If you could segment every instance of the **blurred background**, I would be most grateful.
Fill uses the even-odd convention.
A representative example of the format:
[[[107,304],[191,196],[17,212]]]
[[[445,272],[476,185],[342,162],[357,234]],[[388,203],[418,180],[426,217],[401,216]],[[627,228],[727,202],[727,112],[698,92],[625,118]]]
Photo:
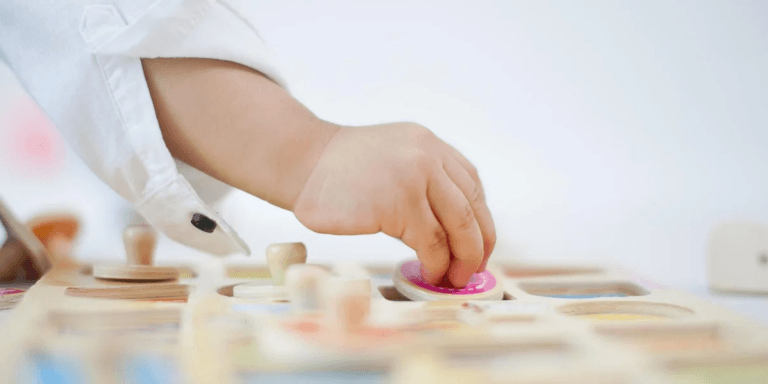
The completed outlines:
[[[424,124],[465,154],[479,168],[500,238],[494,257],[619,264],[659,282],[679,286],[704,286],[706,282],[706,245],[709,232],[718,224],[730,220],[768,221],[768,1],[596,1],[584,2],[518,1],[381,1],[240,1],[242,10],[254,16],[261,36],[271,48],[293,95],[324,119],[338,123],[359,125],[408,120]],[[88,171],[22,89],[9,69],[0,64],[0,195],[22,220],[53,209],[78,213],[85,223],[75,254],[86,259],[123,259],[121,230],[131,207]],[[252,258],[232,257],[262,263],[266,244],[283,241],[305,241],[312,260],[396,261],[414,254],[405,245],[383,235],[348,237],[315,234],[305,229],[288,213],[241,192],[234,192],[219,207],[224,217],[252,247]],[[209,257],[163,238],[158,251],[158,261]]]

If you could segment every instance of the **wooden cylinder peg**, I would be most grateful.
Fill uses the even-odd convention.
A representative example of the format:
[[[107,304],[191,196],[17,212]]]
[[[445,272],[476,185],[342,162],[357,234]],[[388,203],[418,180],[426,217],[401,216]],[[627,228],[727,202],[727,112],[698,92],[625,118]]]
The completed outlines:
[[[366,278],[351,278],[340,276],[334,276],[331,280],[327,296],[329,320],[333,324],[342,332],[355,332],[363,328],[368,318],[371,308],[371,293],[372,287],[370,279]]]
[[[41,242],[45,247],[49,254],[52,263],[56,265],[70,265],[75,262],[71,257],[71,251],[72,245],[78,233],[80,225],[78,217],[71,214],[59,213],[41,215],[29,220],[27,226]]]
[[[145,225],[138,225],[128,227],[123,231],[126,254],[127,265],[96,264],[93,268],[93,276],[101,279],[118,280],[143,281],[147,282],[178,279],[179,275],[178,269],[171,267],[165,267],[153,266],[155,249],[157,242],[157,235],[154,229]]]
[[[284,285],[285,281],[285,271],[288,266],[295,264],[301,264],[306,263],[307,257],[307,250],[305,245],[300,242],[294,243],[280,243],[272,244],[267,247],[266,254],[267,263],[271,273],[274,285]]]
[[[294,264],[287,268],[285,274],[285,283],[286,291],[294,312],[301,314],[317,312],[323,310],[325,306],[325,297],[324,290],[330,275],[326,269],[318,265],[304,264]]]
[[[123,234],[127,260],[127,265],[152,265],[154,261],[154,255],[157,242],[157,235],[154,229],[149,226],[143,225],[131,226],[125,229]]]

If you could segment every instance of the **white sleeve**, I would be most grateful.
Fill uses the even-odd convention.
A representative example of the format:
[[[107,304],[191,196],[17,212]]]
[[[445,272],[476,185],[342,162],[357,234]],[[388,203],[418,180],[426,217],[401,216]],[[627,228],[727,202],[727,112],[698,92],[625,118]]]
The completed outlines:
[[[147,221],[174,240],[213,254],[249,253],[247,246],[219,215],[203,202],[185,177],[179,171],[163,140],[143,71],[140,58],[163,57],[195,57],[233,61],[258,70],[279,84],[284,84],[268,57],[267,50],[249,21],[225,0],[120,0],[107,4],[86,5],[76,1],[22,0],[5,0],[0,12],[0,55],[16,74],[21,83],[59,129],[71,147],[99,177],[135,206]]]

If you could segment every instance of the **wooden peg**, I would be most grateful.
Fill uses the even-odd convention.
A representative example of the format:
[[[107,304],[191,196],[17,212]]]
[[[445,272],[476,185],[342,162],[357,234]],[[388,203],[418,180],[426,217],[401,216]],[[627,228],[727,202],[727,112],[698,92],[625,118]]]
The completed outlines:
[[[363,328],[370,312],[371,302],[371,283],[370,278],[360,278],[340,276],[334,276],[328,285],[329,290],[327,296],[328,309],[330,322],[336,326],[340,331],[349,333],[358,331]]]
[[[128,265],[152,265],[154,261],[154,254],[157,242],[157,235],[155,231],[152,227],[145,225],[136,225],[128,227],[124,230],[123,235],[127,261]]]
[[[307,258],[307,250],[305,245],[299,241],[295,243],[279,243],[268,245],[266,252],[266,259],[275,285],[284,285],[285,281],[285,271],[288,266],[295,264],[302,264],[306,262]]]
[[[99,264],[94,266],[93,271],[94,276],[103,279],[122,280],[151,281],[170,280],[179,278],[179,273],[177,269],[172,267],[161,267],[153,266],[154,256],[154,252],[157,241],[157,234],[151,227],[144,225],[129,226],[124,231],[124,238],[126,253],[126,258],[128,265],[119,265]]]
[[[29,220],[27,226],[46,248],[51,259],[52,264],[59,265],[70,264],[74,262],[71,258],[71,250],[74,240],[78,233],[80,225],[79,220],[75,215],[63,213],[41,215]]]
[[[287,268],[285,274],[285,285],[287,294],[292,306],[293,311],[298,314],[302,314],[311,313],[323,310],[325,306],[324,290],[327,284],[330,275],[327,269],[317,265],[307,264],[294,264]]]
[[[37,281],[51,266],[50,256],[44,246],[40,241],[25,225],[21,224],[0,199],[0,222],[5,229],[7,236],[5,243],[0,248],[0,281],[6,282],[17,281]]]

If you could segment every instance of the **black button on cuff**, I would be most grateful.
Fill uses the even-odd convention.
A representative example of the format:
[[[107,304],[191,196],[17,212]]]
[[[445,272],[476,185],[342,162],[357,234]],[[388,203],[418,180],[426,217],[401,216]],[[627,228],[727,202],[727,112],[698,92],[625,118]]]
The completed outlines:
[[[207,233],[213,233],[217,225],[215,221],[204,215],[199,213],[195,213],[192,217],[191,223],[198,229]]]

